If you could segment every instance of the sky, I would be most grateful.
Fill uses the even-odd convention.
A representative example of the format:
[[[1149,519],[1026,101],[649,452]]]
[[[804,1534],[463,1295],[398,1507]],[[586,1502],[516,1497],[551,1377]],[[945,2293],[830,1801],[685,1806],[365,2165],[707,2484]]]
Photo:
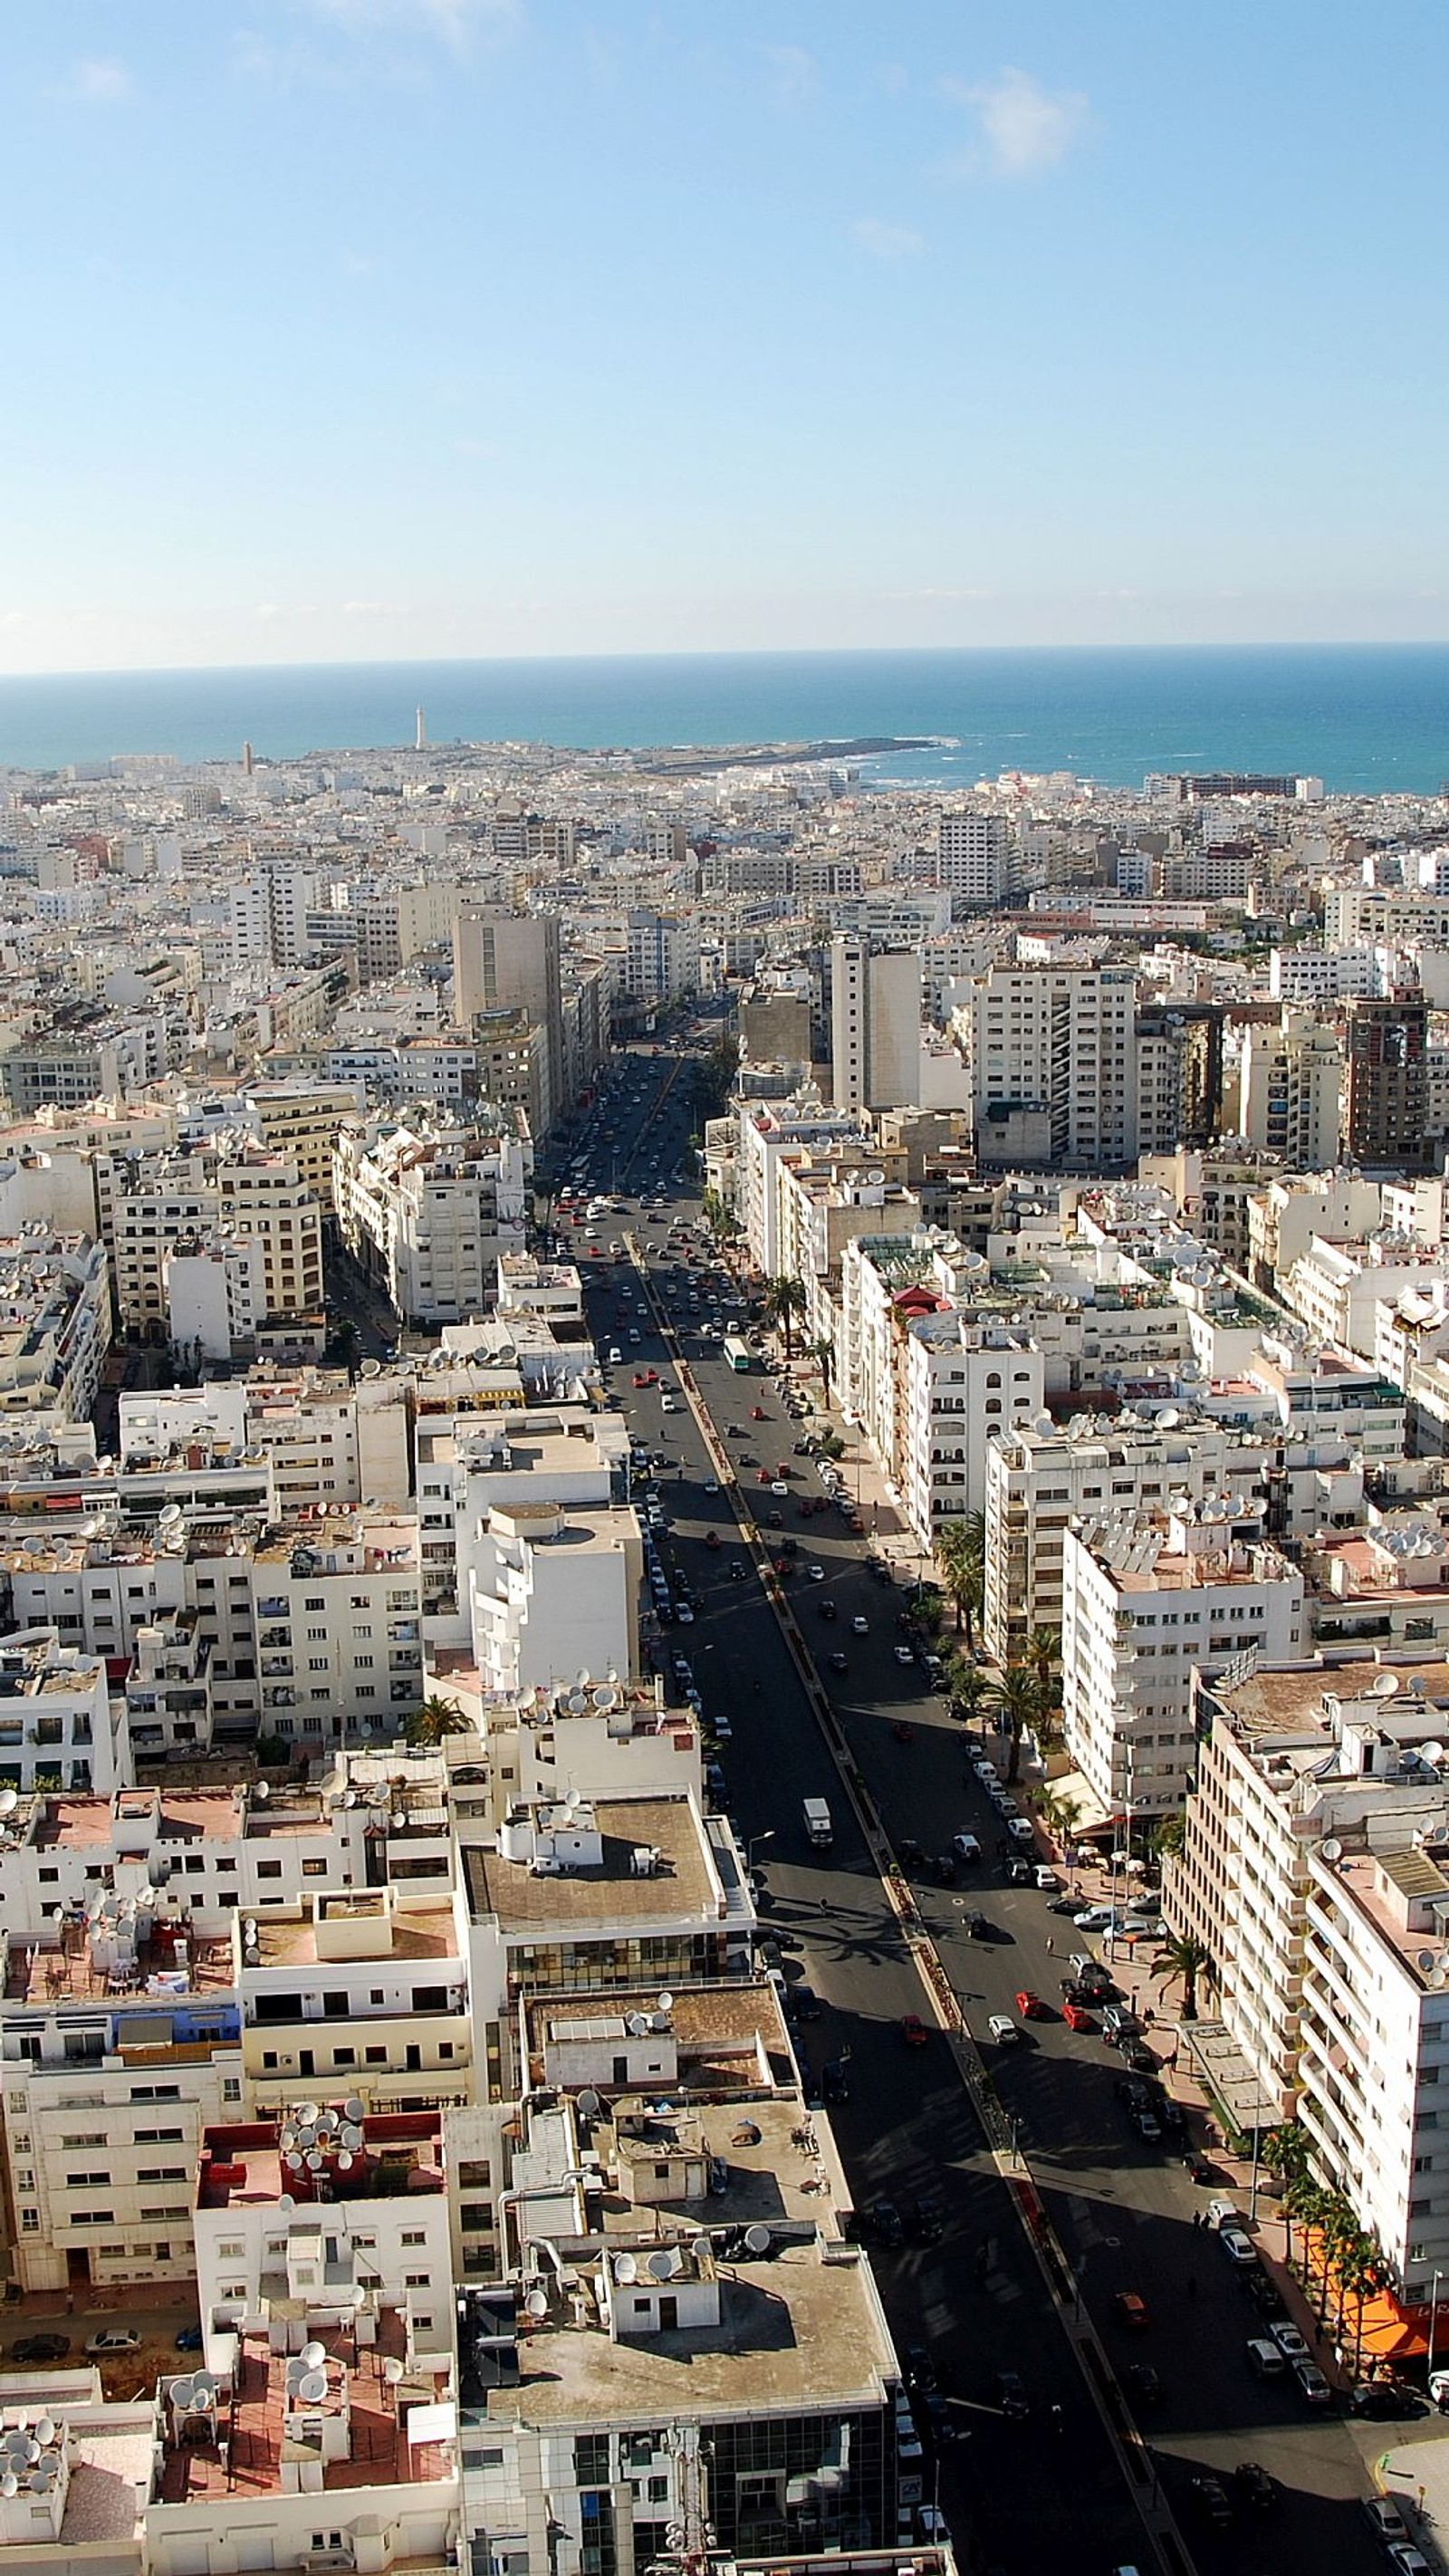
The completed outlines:
[[[468,655],[968,644],[1440,639],[1449,635],[1443,103],[1449,32],[1440,0],[1217,0],[1196,9],[1144,0],[506,0],[4,0],[0,68],[8,202],[0,255],[8,366],[0,419],[0,669],[10,672]]]

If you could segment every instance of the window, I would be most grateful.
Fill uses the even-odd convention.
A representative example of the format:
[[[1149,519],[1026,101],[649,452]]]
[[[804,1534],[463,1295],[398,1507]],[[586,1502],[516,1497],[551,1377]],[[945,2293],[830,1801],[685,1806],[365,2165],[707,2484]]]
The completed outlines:
[[[404,2287],[409,2290],[427,2290],[431,2287],[430,2275],[426,2273],[409,2273],[404,2275]]]
[[[422,2230],[405,2230],[401,2234],[400,2241],[402,2248],[422,2248],[426,2243],[426,2233]]]

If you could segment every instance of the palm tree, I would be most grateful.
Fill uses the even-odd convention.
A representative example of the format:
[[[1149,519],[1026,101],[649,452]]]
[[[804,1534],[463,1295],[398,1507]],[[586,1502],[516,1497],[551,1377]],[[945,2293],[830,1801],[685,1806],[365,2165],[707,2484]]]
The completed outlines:
[[[1160,1818],[1148,1832],[1148,1847],[1158,1859],[1182,1854],[1185,1838],[1185,1817],[1181,1810]]]
[[[825,1409],[829,1410],[834,1359],[834,1344],[827,1335],[811,1341],[805,1347],[805,1355],[816,1362],[820,1370]]]
[[[1280,2123],[1263,2135],[1259,2145],[1260,2159],[1266,2170],[1278,2178],[1285,2223],[1285,2260],[1291,2262],[1293,2205],[1292,2192],[1295,2184],[1308,2178],[1311,2142],[1300,2122],[1294,2118]]]
[[[472,1722],[455,1700],[432,1694],[407,1716],[404,1728],[405,1742],[414,1747],[436,1747],[446,1738],[472,1732]]]
[[[934,1556],[955,1611],[957,1635],[964,1629],[969,1642],[972,1638],[974,1620],[981,1615],[984,1599],[986,1532],[984,1512],[976,1511],[947,1521],[935,1535]]]
[[[1080,1802],[1069,1793],[1045,1788],[1037,1799],[1038,1812],[1059,1844],[1065,1849],[1071,1842],[1079,1825],[1082,1811]]]
[[[1006,1779],[1008,1785],[1015,1784],[1019,1774],[1022,1735],[1039,1719],[1039,1705],[1036,1678],[1025,1664],[1009,1665],[1004,1674],[992,1686],[992,1700],[997,1712],[999,1725],[1009,1738],[1010,1750]]]
[[[1361,2364],[1364,2307],[1367,2299],[1383,2290],[1390,2279],[1389,2269],[1376,2239],[1359,2229],[1340,2259],[1340,2275],[1348,2295],[1355,2300],[1354,2349],[1353,2371],[1356,2379]]]
[[[1163,1957],[1166,1975],[1180,1977],[1182,1985],[1181,2021],[1191,2022],[1197,2019],[1197,1986],[1199,1978],[1212,1967],[1210,1955],[1204,1946],[1192,1936],[1175,1936],[1164,1945]]]
[[[802,1280],[785,1275],[776,1275],[769,1280],[764,1301],[767,1314],[781,1328],[786,1362],[793,1360],[793,1318],[804,1311],[807,1303],[807,1294]]]

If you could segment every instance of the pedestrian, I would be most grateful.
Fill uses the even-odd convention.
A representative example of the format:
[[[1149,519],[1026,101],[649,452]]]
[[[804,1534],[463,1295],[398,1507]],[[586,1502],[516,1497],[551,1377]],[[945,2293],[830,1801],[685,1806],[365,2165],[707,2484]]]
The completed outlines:
[[[1193,2213],[1192,2222],[1194,2229],[1200,2229],[1202,2222],[1202,2215],[1200,2211],[1195,2209]]]
[[[1049,1936],[1046,1942],[1046,1950],[1048,1956],[1055,1956],[1054,1939]]]
[[[830,1902],[827,1897],[823,1896],[818,1900],[819,1910],[822,1914],[828,1913],[830,1909]]]

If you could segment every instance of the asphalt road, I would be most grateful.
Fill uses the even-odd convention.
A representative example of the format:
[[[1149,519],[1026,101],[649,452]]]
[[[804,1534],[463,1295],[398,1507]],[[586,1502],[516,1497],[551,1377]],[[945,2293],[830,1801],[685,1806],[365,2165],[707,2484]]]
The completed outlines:
[[[946,2206],[942,2241],[873,2254],[898,2346],[929,2342],[964,2438],[938,2455],[939,2494],[960,2542],[970,2533],[979,2566],[1006,2571],[1153,2563],[1121,2471],[941,2037],[908,2049],[901,2016],[923,2010],[920,1987],[757,1577],[730,1579],[732,1515],[691,1415],[661,1413],[659,1389],[633,1390],[634,1362],[665,1368],[667,1349],[637,1305],[632,1269],[595,1271],[590,1295],[598,1340],[626,1350],[613,1390],[637,1437],[671,1462],[661,1481],[672,1556],[701,1602],[695,1624],[666,1631],[664,1649],[689,1653],[707,1711],[726,1710],[734,1733],[724,1755],[731,1811],[762,1875],[761,1911],[792,1972],[822,1998],[822,2016],[797,2028],[802,2056],[816,2075],[826,2060],[847,2056],[851,2098],[830,2110],[857,2209],[931,2190]],[[1136,2138],[1112,2090],[1121,2065],[1100,2039],[1071,2035],[1056,2017],[1031,2025],[1015,2048],[987,2052],[1103,2346],[1114,2362],[1150,2361],[1163,2383],[1163,2401],[1143,2423],[1157,2473],[1200,2568],[1242,2576],[1324,2568],[1364,2576],[1384,2563],[1354,2501],[1366,2491],[1365,2462],[1395,2431],[1309,2416],[1292,2393],[1252,2379],[1243,2352],[1256,2315],[1222,2255],[1191,2222],[1198,2194],[1179,2164]],[[1025,1986],[1053,2002],[1072,1928],[1035,1892],[1009,1889],[993,1856],[1000,1825],[966,1769],[962,1736],[916,1674],[895,1664],[894,1595],[866,1572],[867,1549],[832,1512],[801,1523],[797,1502],[814,1470],[792,1458],[792,1499],[778,1507],[827,1582],[791,1585],[797,1617],[888,1830],[937,1852],[955,1829],[977,1832],[988,1859],[968,1884],[919,1887],[921,1906],[975,2034]],[[765,1380],[735,1376],[681,1315],[684,1354],[715,1426],[744,1425],[747,1438],[729,1442],[749,1505],[754,1465],[789,1455],[796,1430]],[[1224,2475],[1251,2456],[1281,2483],[1278,2510],[1216,2532],[1196,2513],[1190,2478],[1204,2467]],[[640,1099],[610,1112],[621,1156],[670,1170],[681,1145],[677,1111],[658,1138],[648,1116],[655,1080]],[[805,1844],[800,1801],[826,1795],[837,1827],[833,1851],[818,1855]],[[994,2371],[1019,2370],[1033,2402],[1026,2423],[1008,2423],[995,2407]],[[1151,2322],[1139,2335],[1118,2326],[1111,2302],[1125,2288],[1147,2299]],[[631,1224],[659,1249],[650,1274],[669,1293],[660,1226],[650,1236],[637,1208],[606,1221],[610,1237]],[[970,1942],[962,1918],[974,1906],[987,1913],[996,1938]],[[915,1733],[905,1746],[890,1731],[904,1708]],[[698,1205],[671,1191],[671,1214],[696,1216]],[[849,1657],[841,1677],[822,1668],[835,1649]],[[771,1421],[750,1423],[751,1403],[764,1402]],[[1143,1971],[1123,1978],[1151,1999]]]

